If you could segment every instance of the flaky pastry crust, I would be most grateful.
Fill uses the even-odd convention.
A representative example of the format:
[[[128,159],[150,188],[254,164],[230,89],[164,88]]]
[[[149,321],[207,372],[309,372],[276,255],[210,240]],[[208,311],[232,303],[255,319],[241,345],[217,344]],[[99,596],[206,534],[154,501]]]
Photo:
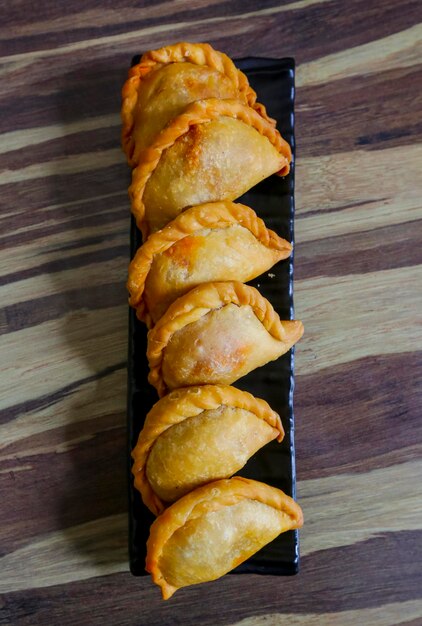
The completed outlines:
[[[263,325],[269,334],[279,341],[289,344],[286,326],[294,328],[295,342],[303,335],[303,324],[299,321],[292,321],[282,322],[268,300],[262,296],[258,290],[242,283],[233,281],[234,282],[213,282],[201,284],[176,300],[148,334],[148,343],[147,354],[150,370],[148,380],[157,390],[160,397],[167,393],[167,387],[163,379],[162,372],[163,352],[174,334],[183,327],[196,321],[211,311],[232,303],[238,306],[249,305],[257,318]]]
[[[161,230],[151,234],[145,243],[139,248],[129,266],[127,287],[130,293],[129,304],[137,309],[137,315],[139,319],[146,322],[149,328],[153,324],[146,303],[142,298],[146,280],[155,256],[171,248],[175,243],[197,231],[204,229],[210,229],[225,228],[232,224],[239,224],[250,231],[256,238],[261,243],[268,248],[279,251],[278,260],[286,258],[290,255],[292,248],[291,244],[266,227],[264,221],[257,216],[253,210],[242,204],[229,201],[219,201],[221,202],[208,203],[192,207],[180,214],[171,222]]]
[[[236,100],[211,98],[197,101],[188,106],[183,113],[172,120],[159,134],[151,146],[142,152],[139,165],[132,171],[132,182],[129,188],[129,195],[131,199],[131,208],[137,224],[145,239],[149,234],[149,226],[144,222],[145,208],[143,201],[143,196],[147,182],[157,166],[163,152],[171,146],[193,126],[209,122],[221,116],[234,118],[252,127],[271,142],[280,155],[280,161],[278,175],[285,176],[289,172],[292,155],[289,144],[283,139],[277,129],[250,107],[243,104]]]
[[[215,50],[208,44],[182,42],[159,49],[147,52],[142,56],[140,62],[129,70],[128,78],[122,89],[122,106],[121,110],[122,124],[122,146],[131,167],[138,165],[133,159],[134,147],[132,132],[134,125],[134,115],[136,108],[140,86],[145,76],[158,67],[171,63],[186,62],[201,66],[206,66],[223,74],[229,78],[239,92],[239,100],[252,107],[264,118],[275,126],[275,121],[267,115],[264,105],[256,102],[256,93],[250,86],[246,75],[238,69],[227,55]]]
[[[163,573],[160,568],[160,558],[166,544],[176,531],[190,521],[212,511],[216,511],[223,507],[234,505],[244,499],[254,500],[267,505],[287,514],[291,519],[290,529],[300,528],[303,524],[303,514],[301,508],[295,501],[280,490],[257,481],[235,476],[235,477],[212,482],[191,492],[173,504],[160,515],[151,526],[147,547],[146,569],[152,576],[154,583],[161,587],[163,599],[168,599],[173,595],[177,588],[167,582]]]
[[[159,515],[165,508],[164,502],[157,496],[148,480],[146,469],[149,454],[155,442],[161,434],[173,426],[191,417],[197,416],[204,411],[216,409],[222,405],[246,410],[263,420],[273,428],[279,431],[277,439],[280,443],[285,436],[280,417],[264,400],[255,397],[249,393],[227,385],[204,385],[173,391],[156,403],[146,417],[145,423],[132,454],[134,461],[132,472],[135,478],[135,486],[140,492],[144,503],[155,515]]]

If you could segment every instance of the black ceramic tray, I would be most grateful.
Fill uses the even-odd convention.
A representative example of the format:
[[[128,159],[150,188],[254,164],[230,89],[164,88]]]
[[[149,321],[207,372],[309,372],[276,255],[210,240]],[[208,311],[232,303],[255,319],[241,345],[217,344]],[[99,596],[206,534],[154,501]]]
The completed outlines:
[[[238,387],[266,400],[281,416],[286,435],[282,444],[273,442],[261,449],[239,473],[244,476],[261,481],[282,489],[288,495],[295,496],[294,420],[293,415],[294,357],[293,350],[277,360],[257,369],[235,383]],[[146,327],[136,319],[134,311],[130,309],[129,318],[128,388],[128,454],[129,486],[129,551],[131,572],[135,575],[145,575],[146,542],[153,516],[142,503],[139,493],[133,487],[130,453],[136,443],[146,415],[157,399],[156,391],[147,383],[148,367],[146,357]],[[294,153],[294,60],[289,58],[279,60],[254,58],[246,58],[235,63],[246,73],[252,86],[258,94],[258,100],[266,105],[269,114],[277,120],[277,126],[283,136],[290,144]],[[259,184],[238,200],[252,207],[269,227],[288,240],[293,242],[294,196],[294,160],[289,175],[284,179],[273,176]],[[299,559],[297,531],[290,531],[281,535],[247,561],[234,570],[235,573],[247,573],[281,575],[295,574],[298,570]],[[251,283],[270,301],[282,319],[293,319],[293,255]],[[142,241],[132,219],[131,236],[131,257]]]

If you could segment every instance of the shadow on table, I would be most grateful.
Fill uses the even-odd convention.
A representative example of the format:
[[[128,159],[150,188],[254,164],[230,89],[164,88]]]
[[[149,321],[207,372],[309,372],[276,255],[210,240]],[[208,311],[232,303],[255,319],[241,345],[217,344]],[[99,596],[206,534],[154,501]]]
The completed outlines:
[[[76,563],[75,567],[93,572],[102,573],[127,569],[126,372],[127,295],[124,287],[129,253],[129,207],[126,188],[129,181],[129,171],[120,152],[120,124],[119,119],[120,91],[125,72],[97,62],[79,67],[60,77],[57,92],[57,114],[64,131],[57,160],[57,172],[50,178],[57,212],[53,218],[59,229],[60,260],[51,273],[51,280],[55,282],[55,291],[61,294],[60,312],[67,356],[80,371],[65,388],[67,424],[63,434],[63,450],[68,460],[67,470],[63,476],[63,493],[57,509],[58,525],[69,541],[69,551]]]

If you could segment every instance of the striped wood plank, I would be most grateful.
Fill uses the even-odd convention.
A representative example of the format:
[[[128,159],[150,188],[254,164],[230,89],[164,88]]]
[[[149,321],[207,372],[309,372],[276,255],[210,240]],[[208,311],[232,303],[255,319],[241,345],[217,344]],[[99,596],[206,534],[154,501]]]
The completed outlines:
[[[421,391],[421,219],[421,13],[419,1],[318,0],[225,2],[218,0],[110,3],[74,0],[66,5],[41,1],[35,13],[27,0],[1,6],[0,33],[0,226],[0,486],[1,490],[0,624],[186,624],[247,626],[293,624],[414,625],[421,623]],[[119,148],[119,93],[131,54],[182,39],[208,42],[232,55],[295,56],[297,60],[297,134],[296,309],[307,330],[298,348],[296,400],[299,495],[307,520],[301,536],[302,566],[300,576],[290,579],[235,576],[180,592],[164,606],[149,580],[129,577],[126,552],[125,421],[127,311],[124,286],[128,254],[128,171]]]

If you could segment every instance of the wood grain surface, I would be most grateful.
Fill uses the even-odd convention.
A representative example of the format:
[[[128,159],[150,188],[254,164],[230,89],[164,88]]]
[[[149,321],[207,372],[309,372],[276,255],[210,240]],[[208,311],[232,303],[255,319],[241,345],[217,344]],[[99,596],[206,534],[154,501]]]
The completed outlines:
[[[422,429],[421,425],[422,331],[422,144],[421,139],[422,13],[420,0],[294,0],[290,2],[239,0],[164,0],[160,2],[75,0],[69,2],[6,0],[0,6],[0,200],[1,204],[0,301],[1,356],[0,463],[0,623],[10,625],[227,625],[246,626],[315,625],[414,626],[422,624]],[[301,534],[301,573],[294,578],[235,576],[180,591],[166,604],[148,578],[134,578],[128,573],[125,432],[127,308],[125,282],[129,251],[129,204],[126,190],[130,175],[119,146],[120,91],[132,54],[181,40],[206,41],[233,56],[295,56],[297,63],[297,131],[296,316],[305,322],[306,333],[297,350],[296,423],[298,498],[304,509],[305,525]]]

